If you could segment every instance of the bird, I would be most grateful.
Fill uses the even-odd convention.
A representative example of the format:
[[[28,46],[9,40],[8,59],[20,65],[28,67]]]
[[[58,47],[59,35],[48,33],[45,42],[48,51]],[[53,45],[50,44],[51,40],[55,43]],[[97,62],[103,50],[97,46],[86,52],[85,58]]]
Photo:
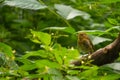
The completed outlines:
[[[77,45],[79,53],[84,54],[91,54],[94,50],[94,48],[92,42],[88,36],[85,32],[79,32],[78,34]]]

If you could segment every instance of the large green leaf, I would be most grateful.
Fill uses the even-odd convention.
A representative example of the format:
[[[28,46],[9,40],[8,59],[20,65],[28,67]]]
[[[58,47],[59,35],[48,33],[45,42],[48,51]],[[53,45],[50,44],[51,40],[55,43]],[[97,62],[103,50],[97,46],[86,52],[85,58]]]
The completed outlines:
[[[4,52],[2,53],[6,54],[6,56],[10,57],[14,57],[13,56],[12,48],[9,46],[5,44],[0,42],[0,52]]]
[[[24,9],[30,9],[37,10],[46,8],[46,6],[39,2],[35,0],[5,0],[4,3],[5,5],[17,7]]]
[[[71,27],[46,27],[48,28],[44,28],[44,30],[57,30],[69,33],[73,34],[74,32],[75,34],[75,29]]]
[[[99,34],[97,35],[105,34],[107,32],[100,30],[81,30],[83,31],[78,31],[77,33],[81,32],[85,32],[89,34]]]
[[[61,74],[60,70],[54,69],[49,69],[48,72],[49,75],[50,73],[52,80],[64,80],[63,77],[62,72]]]
[[[32,70],[36,68],[36,65],[34,64],[27,64],[20,66],[20,69],[23,70]]]
[[[19,57],[21,58],[16,58],[17,61],[26,65],[30,65],[34,63],[33,61],[23,58]]]
[[[107,66],[115,70],[116,70],[120,71],[120,63],[118,62],[109,64],[105,65]]]
[[[43,50],[40,50],[36,51],[26,52],[28,53],[22,56],[23,58],[27,58],[31,56],[39,56],[43,58],[46,58],[47,57],[47,53]]]
[[[33,34],[33,39],[30,39],[34,42],[36,42],[36,41],[40,43],[41,41],[42,44],[49,45],[51,42],[51,35],[50,35],[47,33],[36,31],[31,30],[32,36]]]
[[[109,18],[107,19],[110,24],[117,25],[118,23],[119,22],[115,19]]]
[[[96,36],[93,40],[94,41],[92,41],[94,45],[96,45],[103,42],[107,41],[111,41],[112,40],[108,38],[100,37]]]
[[[62,31],[73,34],[74,32],[75,34],[75,29],[71,27],[67,27]]]
[[[97,76],[98,72],[97,70],[100,69],[96,66],[92,66],[94,67],[89,67],[89,69],[84,71],[80,73],[80,77],[84,77],[88,80],[92,80],[92,78]],[[87,66],[83,66],[83,68],[85,67]]]
[[[45,60],[36,60],[35,63],[39,68],[49,67],[52,68],[59,68],[60,66],[58,63],[50,61],[51,60],[47,60],[43,59]]]
[[[63,17],[68,20],[71,19],[75,18],[75,17],[79,16],[86,20],[88,20],[90,17],[91,16],[87,13],[86,12],[75,9],[70,6],[59,4],[55,4],[55,8],[57,9],[57,13],[59,14]]]
[[[60,44],[55,44],[53,48],[54,48],[52,51],[53,55],[54,54],[56,61],[60,64],[70,65],[69,64],[71,59],[74,59],[79,56],[79,54],[77,50],[73,48],[69,49],[66,48],[61,46]]]
[[[66,78],[69,80],[81,80],[76,76],[68,76],[67,74]]]
[[[53,53],[56,59],[56,61],[60,64],[62,64],[63,63],[62,56],[59,54],[64,52],[61,51],[63,50],[59,50],[55,49],[57,50],[53,50]]]

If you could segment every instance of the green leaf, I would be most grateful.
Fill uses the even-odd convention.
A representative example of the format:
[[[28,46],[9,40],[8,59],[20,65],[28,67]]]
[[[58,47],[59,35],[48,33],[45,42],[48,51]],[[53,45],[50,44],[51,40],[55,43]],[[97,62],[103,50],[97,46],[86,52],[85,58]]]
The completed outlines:
[[[77,33],[81,32],[85,32],[89,34],[96,34],[100,35],[106,33],[105,31],[99,30],[81,30],[83,31],[78,31]]]
[[[120,71],[120,63],[113,63],[105,65],[107,66],[115,70],[116,70]]]
[[[76,76],[70,76],[68,75],[65,77],[69,80],[81,80]]]
[[[64,47],[63,47],[59,44],[55,44],[54,46],[54,50],[52,52],[54,55],[56,60],[59,64],[63,64],[64,62],[65,65],[69,65],[71,59],[77,59],[75,58],[79,56],[78,50],[74,49],[75,48],[68,49]]]
[[[43,30],[63,30],[67,27],[46,27],[48,28],[44,28]]]
[[[98,72],[97,69],[98,71],[98,67],[96,66],[92,66],[94,67],[89,67],[89,69],[82,72],[80,74],[81,77],[84,77],[89,79],[94,77],[97,76]]]
[[[119,22],[115,20],[117,19],[108,18],[107,21],[108,19],[109,23],[114,24],[112,25],[117,25],[118,23]]]
[[[48,78],[51,76],[48,74],[36,74],[32,73],[32,74],[26,76],[30,79],[28,80],[34,80],[35,79],[40,80],[37,78],[41,78],[44,80],[50,80]],[[47,79],[43,79],[45,78],[47,78]]]
[[[31,39],[29,39],[35,43],[41,44],[41,41],[35,38]]]
[[[32,38],[33,42],[35,40],[42,43],[42,44],[49,45],[51,42],[51,35],[50,35],[47,33],[35,31],[31,30],[32,36],[33,34],[33,40]]]
[[[16,58],[17,61],[27,65],[33,64],[33,61],[20,57],[21,58]]]
[[[75,29],[71,27],[67,27],[62,31],[73,34],[74,32],[75,34]]]
[[[46,8],[46,6],[36,0],[5,0],[4,3],[4,5],[12,6],[17,7],[24,9],[31,9],[35,10],[44,9]]]
[[[63,62],[62,57],[60,54],[64,52],[61,51],[56,49],[52,51],[55,57],[56,61],[60,64],[64,63]]]
[[[36,60],[35,63],[39,68],[42,68],[48,66],[46,67],[55,68],[59,68],[60,66],[58,63],[47,60],[43,59],[44,60]]]
[[[75,33],[75,29],[71,27],[48,27],[43,29],[44,30],[57,30],[65,32],[72,34]]]
[[[47,57],[47,53],[43,50],[39,50],[37,51],[33,51],[27,52],[24,56],[23,54],[22,58],[27,58],[31,56],[39,56],[43,58],[46,58]]]
[[[119,30],[120,32],[120,26],[113,26],[115,27],[110,27],[110,28],[106,30],[106,32],[110,32],[111,30],[111,32],[115,31],[117,34]]]
[[[100,37],[96,36],[92,41],[94,45],[96,45],[103,42],[108,41],[113,41],[111,39],[107,38]]]
[[[71,75],[77,75],[79,72],[79,70],[67,70],[67,73]]]
[[[0,52],[6,53],[5,54],[9,57],[13,57],[13,55],[12,48],[9,46],[5,44],[0,42]]]
[[[20,66],[21,71],[22,70],[27,70],[25,71],[29,70],[32,70],[36,68],[36,65],[32,63],[33,64],[27,64]]]
[[[75,18],[75,17],[79,16],[86,20],[90,19],[90,15],[87,13],[86,12],[75,9],[70,6],[59,4],[55,4],[55,8],[57,9],[57,13],[61,15],[63,17],[68,20],[71,19]]]
[[[52,78],[52,80],[63,80],[63,78],[62,74],[59,70],[55,69],[49,69],[48,72],[48,74],[50,74]]]
[[[67,48],[63,47],[59,44],[55,44],[54,47],[56,48],[52,51],[54,55],[56,60],[59,64],[63,64],[63,61],[65,64],[66,61],[65,60],[67,56],[66,57],[67,53],[67,50],[68,52]]]

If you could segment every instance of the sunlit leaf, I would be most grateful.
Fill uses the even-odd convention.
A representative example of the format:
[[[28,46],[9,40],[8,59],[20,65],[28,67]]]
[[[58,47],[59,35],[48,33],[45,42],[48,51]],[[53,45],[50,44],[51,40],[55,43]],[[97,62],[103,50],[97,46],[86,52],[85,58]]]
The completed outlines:
[[[92,67],[89,67],[89,69],[84,71],[80,73],[81,77],[83,77],[81,76],[85,77],[89,79],[95,77],[93,76],[97,76],[98,72],[97,69],[98,71],[98,67],[96,66]]]
[[[89,34],[96,34],[100,35],[106,33],[105,31],[99,30],[81,30],[83,31],[78,31],[77,33],[81,32],[85,32]]]
[[[87,13],[86,12],[75,9],[70,6],[59,4],[55,4],[55,8],[57,9],[57,13],[59,14],[63,17],[68,20],[71,19],[75,18],[75,17],[79,16],[86,20],[88,20],[90,17],[91,16]]]
[[[53,53],[55,57],[57,62],[60,64],[64,63],[63,62],[61,54],[64,53],[62,51],[54,50],[53,49]]]
[[[79,73],[79,71],[77,70],[67,70],[67,73],[71,75],[75,75]]]
[[[79,77],[75,76],[71,76],[67,75],[66,78],[69,80],[80,80]]]
[[[12,6],[17,7],[24,9],[30,9],[37,10],[46,8],[46,6],[36,0],[5,0],[4,3],[4,5]]]
[[[27,64],[20,66],[20,69],[25,70],[32,70],[36,68],[36,65],[34,64]]]
[[[47,60],[43,59],[45,60],[36,60],[35,63],[39,68],[42,68],[48,66],[46,67],[55,68],[59,68],[60,66],[58,63]]]
[[[45,78],[43,77],[48,78],[51,76],[47,74],[29,74],[31,75],[26,76],[31,79],[42,78],[43,80],[47,80],[45,79],[43,79]]]
[[[120,63],[110,63],[112,64],[108,64],[107,66],[115,70],[116,70],[120,71]]]
[[[39,56],[43,58],[46,58],[47,57],[47,53],[43,50],[40,50],[36,51],[26,52],[26,54],[21,57],[23,58],[27,58],[31,56]]]
[[[56,30],[65,32],[73,34],[74,32],[75,34],[75,29],[71,27],[48,27],[43,30]]]
[[[44,28],[44,30],[63,30],[67,27],[46,27],[48,28]]]
[[[62,45],[56,44],[54,46],[54,50],[52,51],[55,56],[56,59],[60,64],[64,63],[65,65],[69,65],[71,59],[74,59],[78,57],[79,55],[78,51],[77,50],[73,48],[69,49],[66,48],[61,46]]]
[[[33,39],[31,40],[35,40],[42,43],[42,44],[49,45],[51,41],[51,35],[50,35],[47,33],[36,31],[31,30],[32,36],[33,34]]]
[[[74,32],[75,34],[75,29],[71,27],[67,27],[62,31],[73,34]]]
[[[92,41],[94,45],[107,41],[111,41],[111,39],[107,38],[100,37],[96,36]]]
[[[19,58],[15,59],[19,62],[20,62],[26,65],[29,65],[35,63],[33,61],[23,58]]]

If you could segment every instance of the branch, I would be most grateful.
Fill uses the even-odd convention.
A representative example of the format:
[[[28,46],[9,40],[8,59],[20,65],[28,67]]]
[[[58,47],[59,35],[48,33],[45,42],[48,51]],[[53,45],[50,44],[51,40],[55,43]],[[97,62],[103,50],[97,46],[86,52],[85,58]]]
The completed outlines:
[[[86,61],[86,59],[93,60],[91,63],[95,65],[101,66],[102,65],[107,64],[112,62],[119,57],[120,47],[120,32],[118,36],[111,44],[108,45],[103,48],[101,48],[94,52],[90,55],[84,56],[82,57],[78,60],[72,61],[71,64],[73,64],[77,66],[81,65],[82,63],[82,61]]]

